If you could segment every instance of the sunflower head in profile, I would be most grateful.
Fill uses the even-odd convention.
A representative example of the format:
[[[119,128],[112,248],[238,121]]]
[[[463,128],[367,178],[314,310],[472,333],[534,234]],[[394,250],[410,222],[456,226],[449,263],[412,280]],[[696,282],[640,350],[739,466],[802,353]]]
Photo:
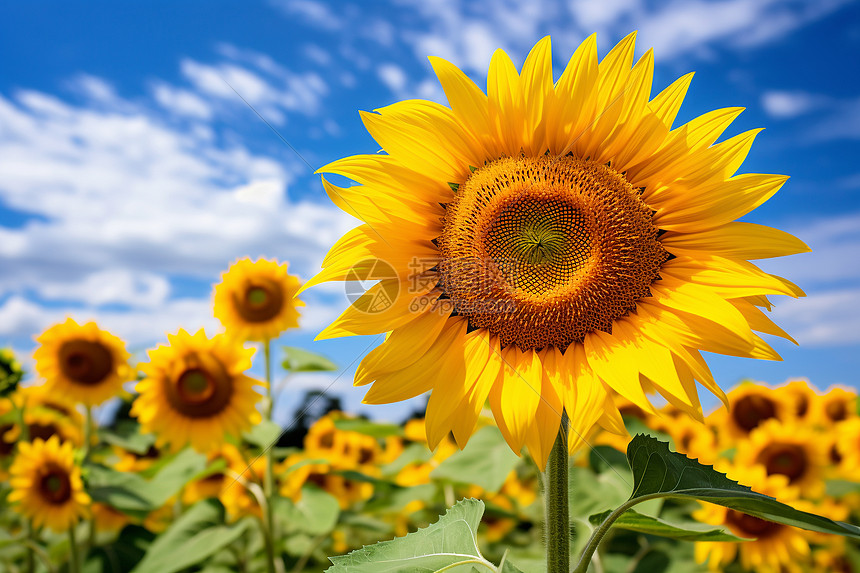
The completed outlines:
[[[288,264],[264,259],[253,261],[247,258],[236,261],[222,277],[222,281],[215,286],[214,299],[214,313],[225,328],[228,335],[244,340],[268,340],[275,339],[285,330],[298,327],[299,314],[297,308],[305,305],[301,300],[294,298],[299,288],[299,281],[296,276],[288,274]]]
[[[12,490],[8,498],[18,512],[30,519],[37,528],[45,526],[57,532],[66,531],[86,515],[90,499],[83,489],[80,468],[75,465],[72,444],[61,441],[55,436],[47,440],[37,439],[32,442],[22,442],[18,444],[18,453],[10,469],[10,485]]]
[[[797,570],[796,563],[806,559],[810,553],[810,546],[803,531],[790,526],[765,520],[724,507],[703,502],[703,508],[693,514],[696,519],[707,524],[724,526],[735,535],[749,540],[742,542],[697,542],[695,546],[696,559],[701,563],[708,562],[709,570],[720,571],[738,558],[744,570],[765,573],[779,573]],[[761,466],[718,465],[717,469],[727,473],[730,478],[750,487],[757,492],[763,493],[800,509],[809,510],[798,497],[798,490],[788,485],[787,477],[780,475],[767,475]]]
[[[255,406],[261,397],[254,387],[264,383],[244,375],[251,366],[252,349],[246,349],[236,340],[221,334],[209,339],[202,329],[193,335],[181,330],[176,334],[168,336],[168,345],[160,345],[149,352],[149,361],[140,366],[146,377],[137,384],[136,389],[139,394],[132,405],[131,414],[141,422],[142,431],[157,434],[157,447],[168,443],[174,450],[189,444],[199,451],[207,452],[220,446],[227,435],[238,436],[262,419]]]
[[[320,169],[356,181],[360,185],[340,188],[323,179],[325,189],[336,205],[365,223],[340,238],[323,262],[323,270],[308,282],[369,280],[375,283],[319,337],[390,333],[382,344],[366,356],[356,372],[356,385],[371,384],[365,403],[392,403],[431,391],[426,413],[428,442],[432,448],[451,431],[461,447],[470,438],[486,401],[511,448],[519,453],[525,445],[543,468],[565,411],[571,423],[568,444],[573,451],[596,424],[624,432],[610,389],[646,412],[655,412],[648,395],[658,393],[676,408],[702,420],[696,382],[724,398],[700,351],[774,360],[779,355],[754,332],[788,336],[760,310],[771,308],[767,295],[803,295],[793,283],[762,271],[751,260],[808,251],[803,242],[776,229],[734,221],[768,200],[787,179],[782,175],[736,174],[759,129],[716,142],[742,109],[719,109],[672,128],[693,74],[685,75],[652,98],[653,54],[649,49],[634,65],[634,34],[630,34],[599,61],[594,35],[579,46],[559,79],[554,78],[549,37],[537,42],[519,72],[505,52],[497,51],[490,62],[486,94],[455,66],[438,58],[430,59],[451,107],[420,100],[404,101],[361,115],[367,129],[385,153],[346,157]]]
[[[61,396],[63,400],[90,405],[97,405],[118,394],[122,388],[122,384],[133,377],[133,371],[128,365],[129,355],[122,340],[110,333],[100,329],[93,321],[80,325],[69,317],[64,323],[55,325],[35,338],[39,346],[34,353],[35,368],[38,375],[45,380],[44,391],[50,395]]]

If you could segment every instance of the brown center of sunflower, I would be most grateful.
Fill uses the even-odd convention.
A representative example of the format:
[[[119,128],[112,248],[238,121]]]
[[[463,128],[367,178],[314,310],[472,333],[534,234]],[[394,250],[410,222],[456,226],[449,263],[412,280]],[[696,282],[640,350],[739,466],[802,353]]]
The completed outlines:
[[[783,526],[779,524],[752,516],[731,509],[727,511],[726,519],[726,523],[735,534],[741,537],[762,539],[770,537],[779,531]]]
[[[12,424],[4,424],[0,426],[0,457],[5,457],[13,452],[16,441],[7,441],[5,436],[7,432],[15,426]]]
[[[635,308],[638,299],[650,295],[649,286],[658,276],[659,269],[669,256],[657,238],[658,230],[652,222],[652,211],[624,177],[606,165],[571,157],[540,157],[501,158],[475,171],[457,190],[454,201],[447,205],[442,234],[438,241],[443,260],[439,267],[442,288],[458,314],[467,317],[471,328],[485,328],[499,336],[503,345],[514,344],[522,349],[536,349],[553,346],[562,350],[595,329],[610,332],[613,322]]]
[[[246,284],[243,291],[233,294],[233,300],[236,311],[243,319],[249,322],[264,322],[275,317],[281,312],[284,301],[284,294],[278,284],[274,281],[263,278],[257,278]]]
[[[832,401],[828,403],[825,408],[826,415],[830,420],[835,422],[844,420],[847,416],[847,408],[844,401],[838,400],[840,401]]]
[[[64,503],[70,499],[72,494],[71,482],[68,473],[61,467],[51,464],[45,470],[41,475],[38,484],[39,491],[43,499],[51,504],[60,505]]]
[[[733,419],[738,426],[745,431],[749,432],[766,420],[776,417],[776,408],[774,402],[768,398],[757,394],[752,394],[740,398],[732,407],[731,411]]]
[[[802,446],[795,444],[785,444],[775,443],[767,446],[762,450],[758,456],[758,462],[764,465],[769,475],[776,474],[784,475],[788,477],[790,484],[804,476],[809,465],[809,461],[805,450]]]
[[[165,380],[165,393],[168,401],[175,411],[184,416],[192,418],[205,418],[221,414],[229,404],[233,393],[233,379],[218,359],[211,355],[202,353],[193,353],[185,358],[185,368],[174,380]]]
[[[85,340],[77,339],[64,342],[59,351],[59,364],[62,374],[74,383],[85,385],[97,385],[104,381],[111,373],[114,367],[113,357],[109,349],[101,343]]]
[[[52,423],[33,423],[28,425],[28,431],[30,440],[41,439],[46,441],[51,437],[56,435],[62,437],[60,430],[57,426]]]

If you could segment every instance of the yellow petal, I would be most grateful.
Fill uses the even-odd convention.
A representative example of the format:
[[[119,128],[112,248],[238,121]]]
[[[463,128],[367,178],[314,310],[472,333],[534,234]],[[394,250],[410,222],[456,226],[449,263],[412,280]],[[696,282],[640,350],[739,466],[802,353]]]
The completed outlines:
[[[553,348],[537,353],[538,359],[543,364],[543,373],[540,389],[540,399],[533,421],[526,432],[525,441],[531,456],[539,468],[543,471],[559,431],[564,405],[560,394],[561,390],[558,380],[562,361],[561,353]]]
[[[691,72],[679,78],[653,98],[648,105],[648,110],[659,118],[667,128],[670,128],[675,119],[686,94],[693,77],[695,73]]]
[[[564,155],[573,149],[574,144],[579,140],[588,126],[592,123],[596,101],[596,84],[598,76],[598,61],[596,41],[596,35],[592,34],[576,50],[556,85],[555,92],[547,111],[547,120],[546,124],[548,145],[551,152],[560,155]]]
[[[688,233],[670,231],[661,236],[661,243],[673,254],[688,254],[694,256],[696,251],[707,251],[721,256],[744,259],[761,259],[810,252],[810,248],[801,240],[786,232],[766,226],[749,223],[734,222],[710,230]]]
[[[503,50],[496,50],[493,55],[488,72],[487,87],[490,125],[501,144],[501,150],[508,155],[513,155],[520,152],[524,141],[523,126],[524,122],[522,106],[522,91],[520,85],[520,78],[513,63]]]
[[[542,152],[545,148],[545,129],[544,125],[547,102],[553,89],[552,53],[550,37],[546,36],[535,44],[527,57],[522,69],[521,78],[521,88],[523,92],[523,101],[525,117],[523,149],[527,154],[536,155]]]

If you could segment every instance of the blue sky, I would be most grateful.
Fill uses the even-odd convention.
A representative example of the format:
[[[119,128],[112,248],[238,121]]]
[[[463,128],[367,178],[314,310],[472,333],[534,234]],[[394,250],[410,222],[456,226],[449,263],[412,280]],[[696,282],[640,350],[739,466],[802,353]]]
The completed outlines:
[[[301,0],[266,2],[4,3],[0,10],[0,343],[30,355],[33,336],[66,316],[96,320],[128,341],[131,350],[142,351],[177,329],[218,328],[211,314],[211,286],[235,257],[263,255],[289,261],[293,271],[305,279],[313,275],[328,247],[356,222],[329,204],[312,169],[345,155],[378,151],[356,113],[414,97],[446,102],[426,58],[430,54],[450,59],[482,85],[492,51],[503,47],[519,65],[535,41],[551,33],[558,71],[584,37],[596,31],[601,55],[630,31],[638,28],[637,52],[655,48],[655,93],[683,73],[697,71],[678,123],[717,107],[747,107],[725,136],[765,126],[742,170],[792,175],[781,193],[746,219],[790,230],[809,243],[815,252],[761,264],[765,269],[790,278],[807,290],[806,299],[777,301],[774,318],[800,341],[800,347],[773,340],[784,361],[777,363],[711,356],[709,362],[724,388],[746,377],[774,384],[803,375],[821,387],[839,383],[855,386],[860,346],[860,82],[860,3],[835,0],[688,0],[658,3],[623,0],[561,3],[412,0],[350,4]],[[281,342],[324,352],[344,368],[341,374],[297,377],[275,411],[286,422],[301,388],[331,386],[354,411],[396,418],[420,403],[383,407],[359,407],[363,391],[351,388],[352,371],[359,357],[379,341],[371,337],[313,343],[313,337],[348,304],[341,285],[309,290],[301,329],[284,336]],[[235,93],[239,92],[299,153],[292,152]]]

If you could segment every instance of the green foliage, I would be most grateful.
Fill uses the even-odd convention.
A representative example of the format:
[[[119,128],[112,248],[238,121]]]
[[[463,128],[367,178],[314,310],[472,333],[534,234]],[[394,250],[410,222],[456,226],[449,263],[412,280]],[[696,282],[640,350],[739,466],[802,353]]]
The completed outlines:
[[[720,505],[763,519],[814,531],[842,535],[860,539],[860,528],[850,524],[835,521],[819,516],[797,510],[770,497],[753,491],[748,487],[730,479],[726,475],[681,454],[670,451],[667,444],[652,437],[639,434],[630,442],[627,455],[633,473],[634,487],[630,500],[634,503],[649,497],[665,497],[701,500]]]
[[[510,472],[514,469],[519,461],[518,456],[512,452],[496,426],[486,426],[474,434],[465,448],[453,454],[442,462],[431,474],[432,478],[449,480],[456,483],[475,484],[489,492],[495,492],[499,490]]]
[[[384,438],[392,436],[403,436],[403,430],[401,426],[393,424],[386,424],[374,422],[370,420],[358,418],[351,419],[346,418],[333,421],[335,426],[339,431],[346,431],[357,432],[377,438]]]
[[[283,498],[278,498],[276,515],[281,525],[281,530],[288,533],[299,532],[314,536],[330,533],[337,523],[340,512],[340,508],[337,498],[313,485],[307,485],[302,488],[301,498],[296,502]]]
[[[454,573],[464,573],[472,571],[500,571],[504,573],[516,573],[520,571],[507,561],[499,568],[483,557],[477,545],[477,531],[484,509],[483,501],[465,498],[448,510],[436,523],[404,537],[367,546],[344,556],[330,558],[334,566],[327,569],[327,573],[378,573],[382,571],[389,573],[427,573],[443,571]]]
[[[153,478],[147,479],[138,474],[127,472],[120,472],[106,466],[92,463],[85,465],[84,470],[87,480],[87,490],[94,501],[104,503],[131,516],[143,518],[151,511],[160,507],[180,491],[183,486],[206,469],[206,456],[191,450],[183,450],[162,467]]]
[[[111,428],[99,428],[98,433],[100,441],[116,446],[133,453],[140,455],[146,454],[155,443],[155,435],[140,432],[140,426],[136,421],[128,419],[124,419],[119,421]]]
[[[4,397],[14,392],[17,388],[24,375],[24,372],[10,349],[0,348],[0,397]]]
[[[336,364],[324,356],[311,352],[301,348],[285,346],[281,348],[284,355],[282,366],[286,371],[293,373],[306,372],[318,372],[335,371],[339,369]]]
[[[719,527],[714,527],[691,520],[677,523],[671,523],[661,518],[639,513],[632,509],[629,509],[616,520],[612,527],[653,535],[689,541],[735,542],[744,540]],[[602,513],[590,516],[589,520],[593,526],[598,527],[612,512],[608,510]]]
[[[133,569],[131,573],[174,573],[202,562],[226,546],[234,542],[250,527],[252,522],[248,520],[242,520],[232,525],[224,525],[224,510],[220,503],[214,500],[204,500],[196,504],[183,514],[162,534],[157,537],[138,565]]]

